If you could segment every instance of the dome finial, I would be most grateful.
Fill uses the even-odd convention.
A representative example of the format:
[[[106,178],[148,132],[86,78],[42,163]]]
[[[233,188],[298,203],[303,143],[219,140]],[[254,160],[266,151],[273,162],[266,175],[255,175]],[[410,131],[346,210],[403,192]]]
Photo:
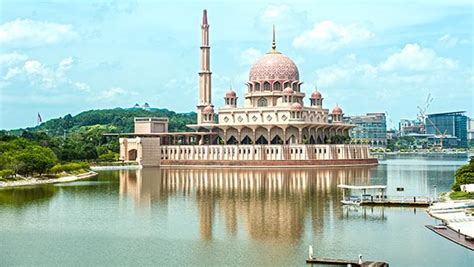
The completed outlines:
[[[272,38],[273,36],[272,43],[272,50],[275,51],[276,51],[276,47],[275,32],[275,26],[273,23],[273,34]]]

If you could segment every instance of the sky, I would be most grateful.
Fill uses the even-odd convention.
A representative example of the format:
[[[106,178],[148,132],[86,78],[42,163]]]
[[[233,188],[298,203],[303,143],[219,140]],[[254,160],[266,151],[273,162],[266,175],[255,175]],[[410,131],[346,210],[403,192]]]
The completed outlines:
[[[46,120],[93,109],[128,107],[147,102],[153,107],[167,108],[179,112],[194,112],[198,96],[198,85],[200,26],[203,8],[207,8],[210,28],[211,62],[214,106],[223,106],[225,92],[232,86],[242,101],[249,70],[253,63],[271,48],[272,24],[276,27],[277,49],[292,59],[297,64],[303,84],[302,91],[309,96],[316,86],[323,95],[325,108],[332,109],[337,103],[347,115],[359,115],[371,112],[387,112],[389,126],[395,127],[401,118],[415,119],[419,111],[417,106],[424,107],[428,94],[434,98],[427,113],[465,110],[468,116],[473,117],[474,94],[473,21],[474,5],[472,1],[455,0],[445,1],[314,1],[179,1],[115,1],[1,0],[0,8],[0,129],[36,126],[38,113]]]

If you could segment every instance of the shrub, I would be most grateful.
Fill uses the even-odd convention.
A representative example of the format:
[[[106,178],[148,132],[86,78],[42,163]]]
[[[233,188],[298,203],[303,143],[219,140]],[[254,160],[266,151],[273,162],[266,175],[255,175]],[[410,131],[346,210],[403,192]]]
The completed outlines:
[[[111,162],[112,161],[118,161],[119,157],[119,154],[111,151],[108,151],[108,152],[99,156],[98,160],[101,161]]]
[[[9,179],[14,177],[15,173],[13,170],[9,169],[4,169],[6,170],[1,170],[0,173],[0,177],[4,178],[5,179]]]

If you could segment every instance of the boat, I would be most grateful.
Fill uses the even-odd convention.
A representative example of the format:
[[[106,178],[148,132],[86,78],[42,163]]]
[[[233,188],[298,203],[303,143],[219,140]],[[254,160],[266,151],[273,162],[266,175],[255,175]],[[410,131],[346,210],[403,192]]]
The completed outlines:
[[[361,201],[361,199],[356,197],[352,197],[350,198],[341,200],[341,203],[344,205],[360,205]]]

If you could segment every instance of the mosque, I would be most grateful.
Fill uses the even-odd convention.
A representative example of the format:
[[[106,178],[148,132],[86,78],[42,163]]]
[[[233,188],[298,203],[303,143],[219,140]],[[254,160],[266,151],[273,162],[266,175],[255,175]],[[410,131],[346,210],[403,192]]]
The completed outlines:
[[[343,110],[338,105],[330,111],[323,107],[323,95],[316,89],[309,97],[309,106],[304,105],[304,94],[298,68],[292,60],[277,50],[274,27],[271,49],[262,57],[255,62],[251,68],[243,97],[243,106],[238,106],[238,93],[231,89],[223,96],[224,106],[216,111],[212,101],[212,74],[210,66],[209,24],[206,10],[204,9],[201,28],[199,87],[197,110],[197,123],[187,126],[195,132],[173,133],[167,131],[168,120],[164,118],[135,118],[135,132],[120,140],[122,160],[136,160],[143,165],[159,166],[168,165],[240,165],[263,166],[274,165],[278,166],[293,165],[375,165],[378,161],[370,156],[368,145],[343,144],[354,125],[343,122]]]

